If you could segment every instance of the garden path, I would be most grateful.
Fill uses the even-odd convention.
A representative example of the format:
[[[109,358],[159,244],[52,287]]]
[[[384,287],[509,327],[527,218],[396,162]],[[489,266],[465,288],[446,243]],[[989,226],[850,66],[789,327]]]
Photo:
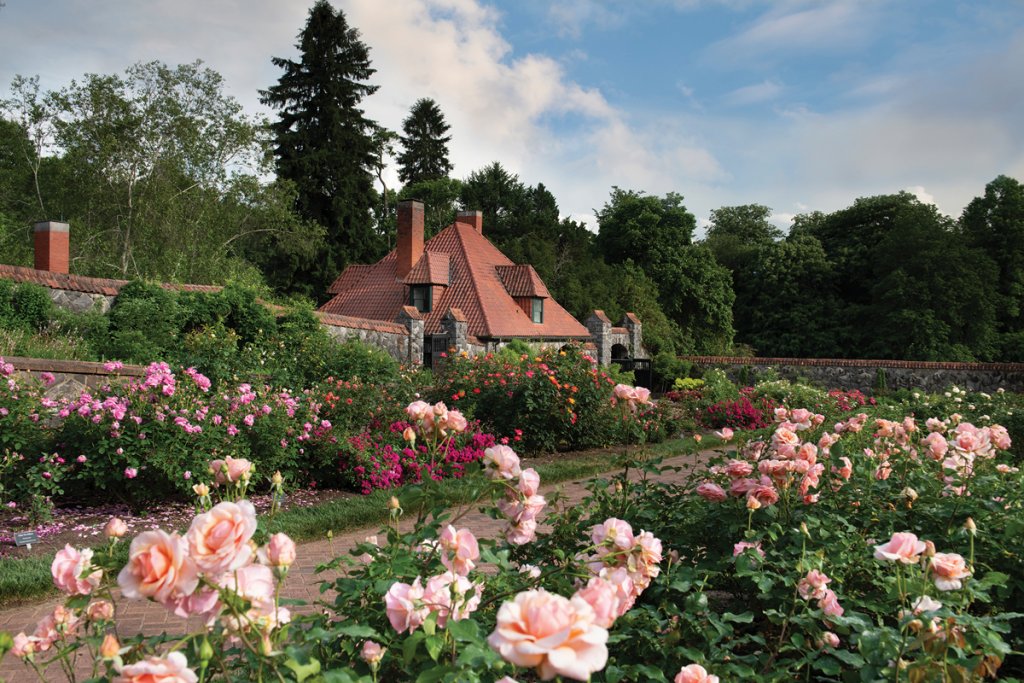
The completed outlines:
[[[302,600],[308,605],[292,610],[300,613],[314,611],[314,602],[320,598],[319,582],[336,577],[337,572],[316,573],[316,567],[338,556],[346,554],[369,535],[377,533],[377,526],[336,535],[333,539],[307,542],[299,545],[296,562],[290,570],[282,592],[283,597]],[[125,638],[140,633],[148,636],[166,632],[194,632],[202,629],[202,620],[194,619],[184,622],[159,604],[147,601],[117,600],[118,634]],[[31,633],[42,618],[51,612],[62,599],[54,598],[47,601],[0,610],[0,631],[7,631],[13,635],[22,631]],[[683,482],[696,463],[703,461],[715,450],[711,449],[697,453],[664,458],[663,465],[679,469],[664,472],[653,478],[665,482]],[[470,510],[458,520],[458,526],[470,528],[478,538],[497,538],[503,533],[506,522],[491,518],[476,510]],[[542,486],[541,493],[548,495],[556,491],[562,492],[558,507],[578,505],[587,494],[586,485],[590,478]],[[35,680],[33,674],[19,659],[8,655],[0,663],[0,681],[14,682]],[[413,519],[403,519],[402,529],[412,528]],[[54,677],[61,672],[53,667],[47,674]],[[641,472],[635,470],[630,473],[635,478],[642,476]]]

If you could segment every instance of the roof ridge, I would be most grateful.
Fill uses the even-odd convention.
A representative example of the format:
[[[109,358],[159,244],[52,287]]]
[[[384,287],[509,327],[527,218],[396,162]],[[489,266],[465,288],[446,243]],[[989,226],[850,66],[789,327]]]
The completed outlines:
[[[462,253],[463,259],[467,265],[470,275],[469,280],[477,301],[482,301],[481,293],[479,284],[477,280],[477,273],[473,263],[474,259],[470,259],[462,233],[457,226],[461,225],[455,221],[450,227],[455,229],[458,246]],[[491,330],[491,323],[488,315],[487,306],[480,305],[480,313],[484,323],[484,331],[489,334]],[[479,235],[470,225],[463,224],[467,230]]]

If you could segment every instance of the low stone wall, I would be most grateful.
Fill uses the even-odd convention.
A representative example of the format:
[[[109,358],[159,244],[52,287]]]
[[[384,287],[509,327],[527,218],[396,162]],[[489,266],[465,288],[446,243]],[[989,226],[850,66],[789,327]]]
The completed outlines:
[[[722,368],[735,382],[745,366],[755,373],[772,369],[785,379],[807,381],[813,384],[829,388],[856,389],[869,393],[876,385],[880,368],[884,372],[888,389],[907,388],[918,388],[928,391],[940,391],[952,385],[974,391],[992,392],[999,388],[1011,391],[1024,391],[1024,363],[974,363],[885,360],[765,358],[752,358],[717,356],[684,356],[680,358],[702,368],[715,367]]]
[[[349,338],[354,338],[384,350],[401,363],[409,363],[422,362],[422,335],[418,343],[411,338],[409,329],[399,323],[391,323],[384,321],[373,321],[326,314],[318,314],[322,326],[332,338],[343,340]]]
[[[14,366],[16,373],[41,378],[43,373],[51,373],[55,381],[46,388],[46,396],[53,399],[78,397],[83,389],[94,389],[118,379],[133,377],[142,377],[146,374],[143,366],[126,365],[113,372],[105,369],[103,363],[80,361],[53,360],[18,357],[5,357],[4,360]]]

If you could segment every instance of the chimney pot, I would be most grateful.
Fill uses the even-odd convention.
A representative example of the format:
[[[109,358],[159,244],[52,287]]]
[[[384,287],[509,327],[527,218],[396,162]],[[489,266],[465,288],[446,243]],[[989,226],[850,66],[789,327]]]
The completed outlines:
[[[483,230],[483,216],[481,211],[477,210],[472,210],[468,211],[457,211],[456,222],[467,224],[479,233],[482,234]]]
[[[397,250],[396,277],[401,280],[409,273],[422,256],[424,249],[424,206],[422,202],[415,200],[406,200],[399,202],[397,209]]]
[[[34,262],[36,270],[39,270],[69,274],[69,224],[52,221],[45,221],[34,224]]]

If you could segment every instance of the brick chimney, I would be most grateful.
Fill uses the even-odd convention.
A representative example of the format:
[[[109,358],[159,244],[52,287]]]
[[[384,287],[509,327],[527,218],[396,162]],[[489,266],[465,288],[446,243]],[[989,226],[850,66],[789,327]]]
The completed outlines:
[[[482,234],[483,228],[483,219],[482,212],[478,210],[472,211],[458,211],[456,217],[456,222],[457,222],[469,225],[475,229],[478,233]]]
[[[397,212],[397,253],[396,276],[399,280],[404,278],[420,259],[424,250],[424,206],[422,202],[415,200],[406,200],[398,203]]]
[[[69,274],[69,224],[60,222],[47,221],[34,224],[34,269]]]

